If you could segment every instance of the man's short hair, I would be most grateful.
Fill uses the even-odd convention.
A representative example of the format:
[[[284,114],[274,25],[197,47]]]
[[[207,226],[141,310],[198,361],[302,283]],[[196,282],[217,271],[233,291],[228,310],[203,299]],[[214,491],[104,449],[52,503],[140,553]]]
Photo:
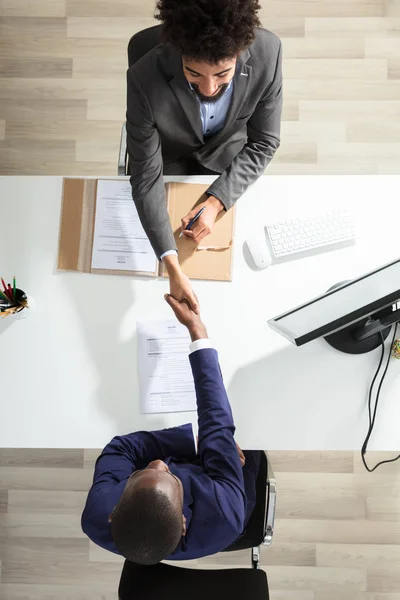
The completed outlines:
[[[148,565],[156,564],[174,552],[178,545],[182,534],[182,513],[181,508],[173,505],[167,495],[158,489],[144,488],[123,494],[111,521],[111,531],[114,542],[120,553],[127,559],[137,564]]]
[[[251,44],[254,40],[256,27],[261,25],[256,12],[261,8],[258,0],[157,0],[155,18],[163,22],[162,38],[165,43],[169,43],[176,47],[185,58],[215,64],[227,59],[233,59]]]

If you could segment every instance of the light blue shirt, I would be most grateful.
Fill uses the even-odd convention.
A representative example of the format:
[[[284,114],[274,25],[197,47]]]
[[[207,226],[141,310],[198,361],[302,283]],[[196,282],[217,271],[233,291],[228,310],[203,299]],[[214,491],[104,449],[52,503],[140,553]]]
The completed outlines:
[[[227,89],[220,99],[213,103],[204,102],[199,99],[197,95],[196,96],[199,104],[203,135],[207,137],[212,135],[221,130],[225,122],[228,111],[231,103],[233,92],[233,78],[232,78]],[[194,91],[192,85],[189,83],[190,88]]]

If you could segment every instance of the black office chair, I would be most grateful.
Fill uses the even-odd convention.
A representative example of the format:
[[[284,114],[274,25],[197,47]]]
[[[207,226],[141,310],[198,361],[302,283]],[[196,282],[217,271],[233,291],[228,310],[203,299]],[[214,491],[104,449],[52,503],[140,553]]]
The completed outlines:
[[[128,55],[128,67],[132,65],[142,57],[149,51],[161,43],[161,25],[156,25],[138,32],[132,36],[129,42],[127,51]],[[127,152],[126,127],[126,122],[124,122],[122,127],[120,143],[120,148],[118,164],[118,175],[121,176],[129,175],[129,168]]]
[[[268,459],[266,454],[262,451],[257,482],[256,505],[242,537],[223,551],[227,552],[250,549],[252,569],[223,569],[219,570],[191,569],[162,563],[152,566],[140,566],[125,560],[119,586],[119,600],[180,600],[220,600],[225,597],[231,600],[242,600],[246,598],[253,600],[269,600],[268,583],[266,573],[259,568],[260,545],[271,545],[273,536],[276,501],[276,481],[268,476]]]

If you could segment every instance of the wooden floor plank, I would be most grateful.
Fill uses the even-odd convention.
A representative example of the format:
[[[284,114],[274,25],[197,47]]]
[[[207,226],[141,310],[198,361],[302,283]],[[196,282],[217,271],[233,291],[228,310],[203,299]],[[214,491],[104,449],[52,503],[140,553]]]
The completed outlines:
[[[48,57],[38,59],[26,57],[27,58],[4,58],[0,60],[0,71],[5,77],[18,78],[39,78],[43,77],[48,78],[68,78],[72,77],[73,60],[69,58],[52,58]]]
[[[66,16],[66,0],[1,0],[0,4],[3,17],[44,17],[49,18]]]
[[[76,468],[67,468],[63,469],[57,468],[8,467],[0,467],[0,489],[24,490],[73,491],[82,491],[88,489],[92,479],[92,475],[88,470]]]
[[[66,514],[81,515],[84,506],[86,501],[87,491],[57,491],[49,490],[45,491],[39,490],[29,490],[31,491],[10,489],[8,492],[8,513],[17,513],[21,514],[25,513],[52,514]]]
[[[116,587],[114,584],[105,585],[100,579],[86,584],[69,585],[65,586],[57,584],[53,585],[37,584],[0,584],[0,596],[1,600],[117,600]],[[304,598],[304,600],[310,600],[308,598]],[[302,598],[296,600],[303,600]]]
[[[82,561],[86,562],[88,557],[89,540],[82,538],[78,539],[70,538],[60,538],[18,537],[16,538],[0,538],[0,559],[4,562],[10,561],[15,562],[19,562],[40,561],[38,562],[54,561],[70,562]]]

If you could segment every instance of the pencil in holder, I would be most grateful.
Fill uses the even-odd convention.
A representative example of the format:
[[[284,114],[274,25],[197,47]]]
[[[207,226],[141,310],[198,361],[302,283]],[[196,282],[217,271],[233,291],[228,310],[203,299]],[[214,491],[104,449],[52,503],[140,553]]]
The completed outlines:
[[[16,288],[12,299],[7,298],[3,293],[0,299],[0,316],[3,320],[8,317],[16,319],[22,319],[28,317],[34,304],[33,298],[27,296],[27,295],[23,290]]]

